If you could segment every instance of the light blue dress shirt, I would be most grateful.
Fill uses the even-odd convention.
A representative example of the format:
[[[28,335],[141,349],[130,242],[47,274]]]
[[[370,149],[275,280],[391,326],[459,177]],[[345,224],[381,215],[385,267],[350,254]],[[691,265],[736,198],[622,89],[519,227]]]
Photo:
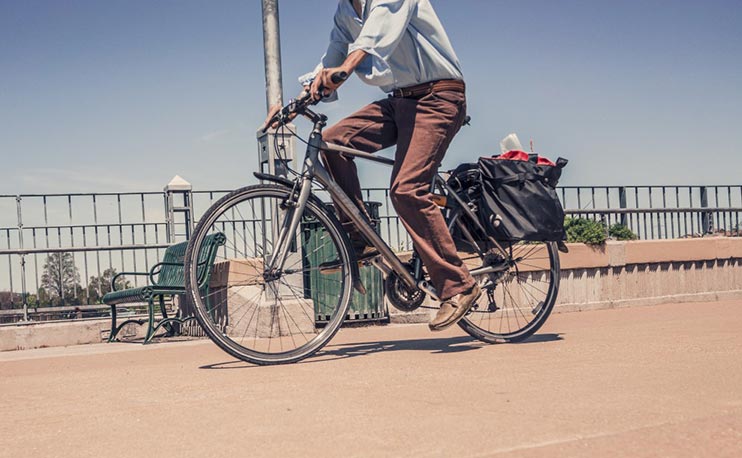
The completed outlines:
[[[363,17],[358,16],[350,0],[340,0],[336,11],[328,49],[315,70],[299,78],[302,84],[308,84],[320,69],[340,66],[349,54],[357,50],[362,50],[369,54],[354,71],[366,83],[379,87],[386,92],[427,82],[444,79],[464,80],[459,62],[446,33],[429,0],[361,0]],[[335,93],[328,101],[335,99]]]

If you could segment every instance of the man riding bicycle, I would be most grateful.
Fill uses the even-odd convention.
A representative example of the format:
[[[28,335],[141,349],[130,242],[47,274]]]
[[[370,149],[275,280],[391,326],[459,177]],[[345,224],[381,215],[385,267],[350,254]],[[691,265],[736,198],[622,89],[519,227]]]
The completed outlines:
[[[391,177],[390,196],[395,209],[410,235],[442,302],[437,315],[428,325],[432,331],[442,330],[456,323],[467,313],[480,295],[480,288],[460,258],[440,210],[430,197],[430,184],[451,141],[462,125],[466,114],[465,86],[457,57],[429,0],[340,0],[336,11],[328,49],[315,70],[301,79],[315,100],[333,101],[337,98],[336,91],[344,82],[332,78],[334,74],[355,72],[364,82],[381,88],[389,97],[373,102],[323,132],[324,141],[372,153],[396,144],[395,163]],[[339,154],[323,154],[323,162],[333,178],[361,211],[365,212],[356,166],[352,157]],[[340,211],[339,218],[351,240],[358,259],[362,261],[378,255],[346,216]],[[274,107],[269,115],[269,121],[280,107]]]

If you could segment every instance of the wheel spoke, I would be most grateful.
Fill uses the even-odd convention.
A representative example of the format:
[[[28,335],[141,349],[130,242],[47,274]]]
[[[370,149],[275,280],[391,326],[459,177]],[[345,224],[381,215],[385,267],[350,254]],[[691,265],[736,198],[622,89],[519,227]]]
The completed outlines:
[[[477,281],[491,289],[496,307],[491,310],[488,304],[480,304],[480,309],[469,314],[460,323],[461,327],[473,336],[487,342],[516,341],[526,338],[538,329],[547,318],[555,302],[559,280],[558,254],[554,243],[518,242],[505,249],[503,262],[515,265],[505,272],[485,274]],[[477,258],[482,260],[480,265],[485,266],[485,259],[483,255],[475,253],[468,253],[460,258],[472,266]]]
[[[199,248],[195,245],[203,242],[205,234],[221,233],[227,238],[218,253],[219,268],[212,275],[208,292],[192,294],[200,323],[214,342],[227,352],[243,360],[259,364],[272,364],[298,361],[316,352],[333,336],[345,317],[352,290],[348,249],[344,244],[340,229],[321,204],[310,198],[305,208],[295,207],[288,213],[282,210],[290,199],[291,191],[273,184],[245,188],[229,194],[218,201],[205,213],[193,234],[186,266],[189,287]],[[297,234],[287,235],[286,243],[290,243],[282,270],[267,270],[267,262],[280,248],[274,242],[287,223],[287,214],[303,210]],[[338,274],[324,275],[318,265],[333,259],[338,260],[342,267]],[[316,326],[318,312],[330,319],[324,326]]]

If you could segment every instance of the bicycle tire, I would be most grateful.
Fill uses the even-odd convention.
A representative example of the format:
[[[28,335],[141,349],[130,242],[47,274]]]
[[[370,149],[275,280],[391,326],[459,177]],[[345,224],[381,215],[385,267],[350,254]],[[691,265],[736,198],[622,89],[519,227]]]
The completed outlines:
[[[316,353],[333,337],[342,324],[348,309],[352,290],[351,254],[349,240],[337,220],[315,196],[310,196],[303,213],[299,233],[295,235],[283,271],[269,273],[265,267],[275,245],[274,238],[281,226],[292,213],[292,205],[284,205],[293,199],[293,190],[279,185],[255,185],[242,188],[227,194],[212,205],[201,218],[190,240],[185,257],[185,285],[199,323],[211,340],[225,352],[240,360],[260,365],[284,364],[297,362]],[[219,250],[209,285],[199,284],[199,265],[206,237],[217,232],[223,233],[227,241]],[[321,274],[317,265],[328,260],[337,262],[341,267],[339,272],[328,275]]]
[[[463,330],[476,339],[489,343],[520,342],[530,337],[542,327],[552,311],[558,295],[560,279],[560,269],[558,249],[556,242],[536,242],[516,241],[505,244],[508,255],[498,254],[486,243],[468,244],[469,248],[466,253],[459,253],[461,258],[470,270],[490,264],[497,259],[510,265],[507,271],[495,274],[485,274],[476,279],[484,291],[477,304],[458,324]],[[484,294],[488,289],[492,291],[492,295]]]

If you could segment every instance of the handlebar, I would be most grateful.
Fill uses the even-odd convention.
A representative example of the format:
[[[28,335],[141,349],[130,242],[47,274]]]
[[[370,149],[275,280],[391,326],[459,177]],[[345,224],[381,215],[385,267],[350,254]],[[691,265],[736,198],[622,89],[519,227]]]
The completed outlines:
[[[266,124],[261,133],[266,133],[274,123],[284,124],[288,122],[292,114],[301,114],[312,102],[311,94],[307,91],[302,91],[296,99],[290,100],[288,104],[280,109]]]
[[[292,99],[289,103],[280,110],[267,122],[265,127],[262,129],[262,133],[266,133],[274,123],[284,124],[288,122],[293,114],[303,114],[309,105],[313,105],[319,102],[318,101],[314,101],[309,91],[303,90],[296,99]],[[348,73],[343,71],[334,73],[331,77],[331,81],[335,84],[339,84],[348,78]],[[323,92],[323,88],[320,86],[320,92]]]
[[[346,80],[349,76],[347,72],[343,71],[339,71],[341,72],[334,73],[331,77],[331,81],[335,84],[339,84]]]

